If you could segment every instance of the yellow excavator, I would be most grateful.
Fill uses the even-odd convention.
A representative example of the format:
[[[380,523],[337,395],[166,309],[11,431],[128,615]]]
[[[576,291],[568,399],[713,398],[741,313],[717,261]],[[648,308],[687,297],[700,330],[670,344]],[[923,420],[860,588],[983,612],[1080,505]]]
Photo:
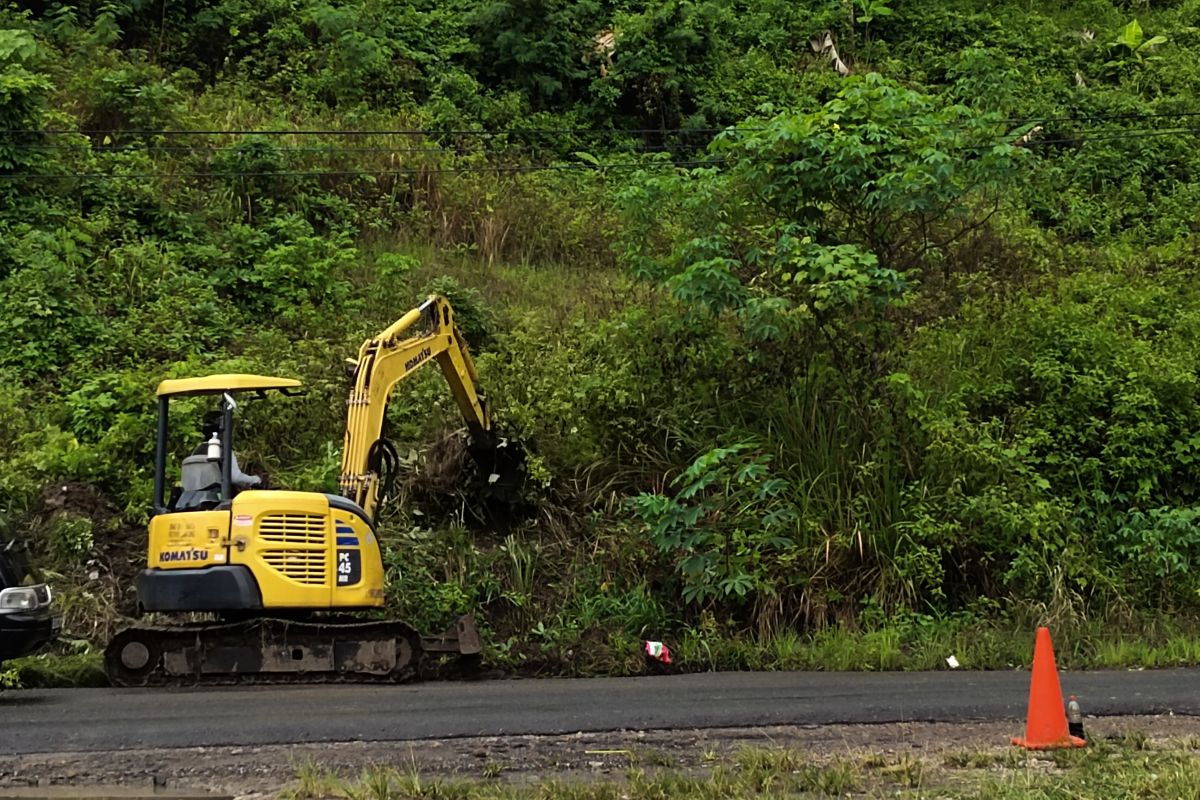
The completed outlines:
[[[441,636],[423,637],[404,622],[335,614],[381,608],[385,601],[385,574],[375,521],[384,488],[398,465],[394,448],[382,436],[386,407],[394,385],[427,363],[438,362],[469,429],[472,453],[492,484],[500,477],[493,469],[519,470],[520,457],[504,452],[506,442],[496,439],[467,345],[455,326],[453,309],[447,299],[436,295],[363,344],[356,360],[349,363],[354,386],[349,395],[339,494],[262,489],[258,478],[242,473],[234,455],[237,397],[299,394],[299,380],[237,373],[161,382],[158,388],[158,415],[153,516],[149,524],[148,564],[135,583],[139,611],[169,614],[211,613],[216,620],[133,627],[119,632],[105,649],[106,672],[115,686],[250,682],[403,681],[418,676],[423,654],[474,656],[482,645],[471,617],[463,616]],[[170,400],[207,395],[218,399],[218,409],[206,416],[203,443],[179,463],[180,484],[167,493]]]

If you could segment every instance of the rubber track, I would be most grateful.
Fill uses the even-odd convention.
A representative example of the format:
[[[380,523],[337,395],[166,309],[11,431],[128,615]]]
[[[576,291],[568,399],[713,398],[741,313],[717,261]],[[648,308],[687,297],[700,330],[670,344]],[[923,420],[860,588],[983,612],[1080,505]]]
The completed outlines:
[[[298,685],[344,683],[368,683],[391,684],[408,682],[419,678],[423,654],[420,645],[420,637],[412,627],[400,621],[360,621],[302,622],[288,619],[256,618],[251,620],[225,623],[188,623],[172,625],[140,626],[123,630],[111,640],[105,652],[105,669],[112,685],[130,687],[177,687],[245,685]],[[316,637],[357,632],[370,635],[391,632],[394,639],[407,637],[413,646],[414,658],[403,670],[383,675],[364,673],[327,672],[269,672],[230,674],[204,674],[174,675],[166,672],[160,654],[172,649],[173,640],[179,645],[195,643],[197,634],[207,635],[243,631],[249,640],[259,636],[264,626],[286,626],[292,636],[300,633]],[[132,680],[119,660],[120,647],[135,634],[144,641],[146,633],[156,638],[160,653],[156,669]]]

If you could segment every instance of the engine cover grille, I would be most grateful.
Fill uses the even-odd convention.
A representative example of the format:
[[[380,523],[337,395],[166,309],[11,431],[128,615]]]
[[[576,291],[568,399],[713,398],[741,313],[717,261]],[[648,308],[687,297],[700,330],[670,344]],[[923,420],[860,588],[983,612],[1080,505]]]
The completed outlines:
[[[262,541],[276,544],[326,546],[327,518],[319,515],[296,513],[277,513],[263,516],[260,520],[258,528],[258,536]]]
[[[305,585],[323,585],[326,581],[326,555],[324,550],[275,549],[262,552],[261,557],[266,564],[285,577]]]

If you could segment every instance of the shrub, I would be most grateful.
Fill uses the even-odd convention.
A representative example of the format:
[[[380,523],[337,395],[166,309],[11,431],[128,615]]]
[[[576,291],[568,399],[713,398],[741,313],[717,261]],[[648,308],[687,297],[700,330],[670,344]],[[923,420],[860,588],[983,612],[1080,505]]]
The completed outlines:
[[[751,441],[713,449],[699,458],[671,483],[679,491],[673,496],[643,493],[630,501],[659,550],[672,556],[681,579],[683,599],[703,605],[708,601],[718,599],[756,605],[760,629],[770,625],[765,617],[794,586],[793,574],[800,562],[798,549],[806,537],[806,521],[791,502],[788,481],[771,475],[771,458]]]
[[[1052,293],[1020,299],[995,317],[977,307],[960,322],[923,335],[908,360],[915,373],[898,384],[921,431],[924,514],[966,547],[961,564],[993,564],[1004,583],[1032,594],[1046,591],[1055,566],[1070,564],[1075,589],[1100,596],[1160,592],[1190,568],[1190,545],[1181,537],[1200,482],[1190,444],[1198,428],[1194,294],[1130,275],[1085,273],[1064,279]],[[1166,540],[1177,540],[1176,549],[1162,550]],[[1141,576],[1131,582],[1122,574]]]
[[[37,133],[18,134],[13,131],[35,131],[39,128],[46,99],[52,86],[49,76],[38,68],[45,54],[32,33],[28,30],[0,27],[0,129],[6,132],[0,136],[0,174],[35,167],[43,160],[44,152],[39,152],[36,146],[41,138]]]
[[[72,513],[61,513],[54,516],[47,527],[47,536],[48,550],[55,563],[61,567],[77,566],[92,549],[94,545],[92,519]]]

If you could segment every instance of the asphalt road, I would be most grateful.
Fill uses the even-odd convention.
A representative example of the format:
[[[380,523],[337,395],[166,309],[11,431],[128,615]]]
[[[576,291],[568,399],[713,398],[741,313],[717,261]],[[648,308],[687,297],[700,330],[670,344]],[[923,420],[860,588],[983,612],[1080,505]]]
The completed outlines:
[[[117,689],[36,690],[0,692],[0,753],[291,743],[358,740],[397,740],[516,734],[558,734],[585,731],[931,721],[1018,720],[1025,716],[1030,673],[1014,672],[846,673],[716,673],[661,677],[572,680],[524,680],[384,686],[367,685],[198,689],[189,690]],[[1063,692],[1077,694],[1086,715],[1171,714],[1200,715],[1200,669],[1130,672],[1062,673]]]

